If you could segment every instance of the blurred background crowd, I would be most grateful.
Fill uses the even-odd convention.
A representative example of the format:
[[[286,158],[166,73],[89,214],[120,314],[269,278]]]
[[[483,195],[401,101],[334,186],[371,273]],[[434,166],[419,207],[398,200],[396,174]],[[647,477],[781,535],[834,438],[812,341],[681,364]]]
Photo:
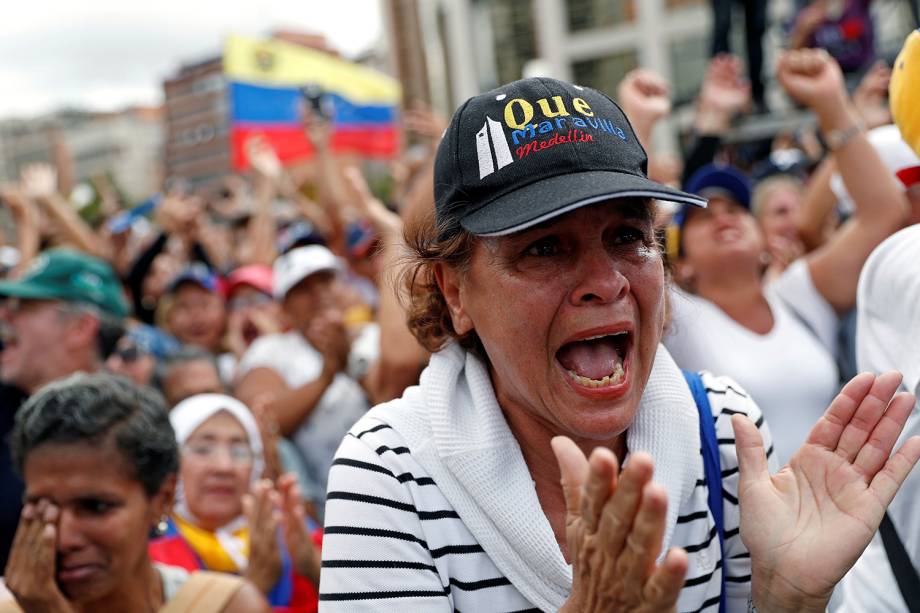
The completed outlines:
[[[737,379],[764,409],[782,462],[797,446],[840,387],[855,371],[853,310],[859,273],[872,248],[919,216],[920,161],[893,126],[888,97],[892,61],[918,20],[918,2],[885,0],[371,0],[378,33],[358,56],[341,52],[322,33],[279,28],[257,39],[231,35],[209,56],[188,58],[162,81],[162,104],[102,110],[72,107],[0,119],[0,381],[0,438],[7,439],[19,404],[43,386],[73,373],[109,371],[161,392],[180,440],[184,494],[151,548],[155,560],[246,574],[279,607],[314,609],[327,475],[342,437],[370,406],[395,398],[416,382],[428,356],[409,332],[399,288],[403,225],[433,210],[433,157],[451,112],[469,96],[526,76],[551,76],[598,89],[620,103],[648,151],[650,177],[711,198],[710,209],[690,214],[661,203],[658,224],[679,290],[672,296],[674,319],[667,344],[682,368],[714,370]],[[0,570],[4,567],[19,517],[22,483],[0,442]],[[782,49],[822,48],[828,55],[812,56],[807,79],[782,71]],[[852,135],[843,116],[868,133],[876,158],[834,154]],[[287,549],[275,543],[270,504],[309,527],[286,532]],[[790,414],[790,398],[807,399],[805,409]]]

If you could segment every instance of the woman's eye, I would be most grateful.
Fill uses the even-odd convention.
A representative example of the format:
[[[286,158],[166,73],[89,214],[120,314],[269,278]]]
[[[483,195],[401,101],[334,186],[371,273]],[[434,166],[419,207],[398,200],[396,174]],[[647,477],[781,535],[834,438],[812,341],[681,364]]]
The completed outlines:
[[[644,242],[646,239],[645,233],[636,228],[624,227],[626,228],[621,228],[616,232],[615,239],[615,244],[629,244],[637,242]]]
[[[559,243],[557,239],[553,237],[546,237],[535,242],[528,247],[526,251],[527,255],[539,257],[548,257],[558,254],[559,250]]]
[[[115,507],[112,503],[106,501],[93,499],[81,501],[80,508],[87,513],[95,515],[101,515],[106,513]]]

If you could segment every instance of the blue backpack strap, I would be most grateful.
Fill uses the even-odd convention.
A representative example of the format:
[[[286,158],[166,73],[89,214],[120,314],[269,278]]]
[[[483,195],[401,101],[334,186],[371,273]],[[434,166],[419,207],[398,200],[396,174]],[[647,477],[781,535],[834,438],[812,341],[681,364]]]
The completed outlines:
[[[724,530],[721,467],[720,454],[714,420],[709,400],[701,377],[698,373],[683,370],[683,375],[687,382],[694,399],[699,415],[701,448],[704,463],[705,477],[708,490],[708,504],[715,523],[719,538],[722,563],[722,582],[719,612],[724,613],[726,606],[725,580],[726,568],[724,545]]]

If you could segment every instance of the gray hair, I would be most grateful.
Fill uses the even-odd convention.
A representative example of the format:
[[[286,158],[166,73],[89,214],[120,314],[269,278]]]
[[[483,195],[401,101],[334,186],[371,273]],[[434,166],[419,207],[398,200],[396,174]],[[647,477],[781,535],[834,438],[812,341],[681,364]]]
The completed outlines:
[[[11,449],[14,462],[21,474],[28,454],[46,443],[59,444],[83,443],[97,447],[111,441],[126,460],[132,475],[143,487],[149,497],[157,493],[168,476],[177,472],[179,465],[178,447],[162,396],[151,390],[137,386],[125,378],[109,374],[84,374],[80,373],[48,384],[31,397],[17,413],[11,440]]]

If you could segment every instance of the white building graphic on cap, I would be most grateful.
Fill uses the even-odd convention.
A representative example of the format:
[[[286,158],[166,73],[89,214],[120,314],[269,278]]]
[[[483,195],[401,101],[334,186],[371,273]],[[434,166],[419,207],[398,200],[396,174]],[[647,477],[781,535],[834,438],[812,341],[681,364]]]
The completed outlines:
[[[512,163],[513,159],[507,141],[500,123],[487,116],[486,121],[476,135],[476,143],[480,175],[481,179]]]

